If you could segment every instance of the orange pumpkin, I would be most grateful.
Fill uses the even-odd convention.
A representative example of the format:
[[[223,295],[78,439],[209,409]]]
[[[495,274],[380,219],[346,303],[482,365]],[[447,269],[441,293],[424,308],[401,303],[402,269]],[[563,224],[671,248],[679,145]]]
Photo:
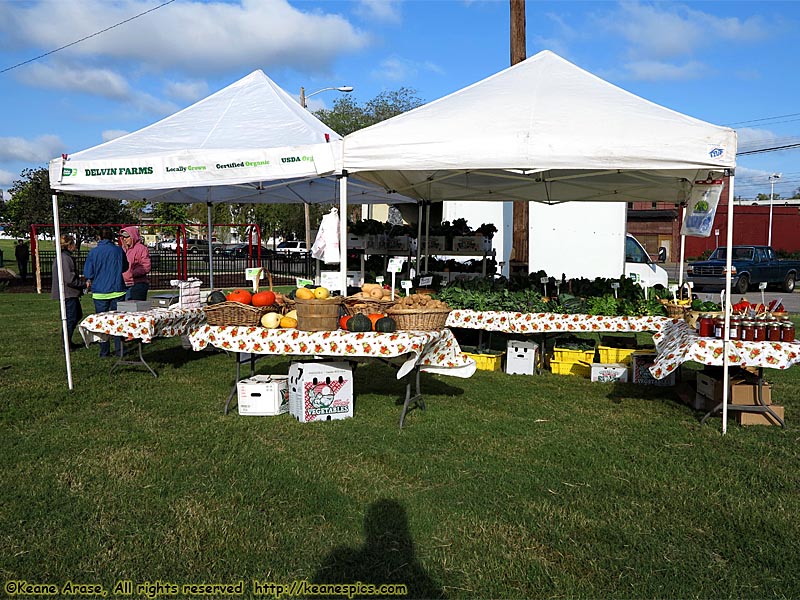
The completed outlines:
[[[252,294],[248,290],[244,289],[236,289],[226,296],[227,301],[235,302],[239,302],[250,306],[252,299]]]
[[[270,306],[274,304],[276,300],[276,296],[274,292],[270,291],[260,291],[252,296],[252,305],[257,307],[266,306]]]
[[[347,330],[347,323],[351,317],[350,315],[345,315],[339,318],[339,327],[342,329]]]
[[[380,313],[373,313],[367,315],[370,320],[372,324],[372,329],[374,332],[375,328],[375,325],[377,321],[385,316],[384,314]]]

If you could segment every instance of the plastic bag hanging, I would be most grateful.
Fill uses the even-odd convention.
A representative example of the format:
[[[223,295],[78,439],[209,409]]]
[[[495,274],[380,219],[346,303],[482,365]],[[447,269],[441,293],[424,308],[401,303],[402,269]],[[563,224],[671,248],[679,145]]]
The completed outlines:
[[[316,238],[311,250],[311,254],[313,258],[321,260],[326,263],[340,263],[339,222],[338,209],[334,208],[329,213],[323,216]]]

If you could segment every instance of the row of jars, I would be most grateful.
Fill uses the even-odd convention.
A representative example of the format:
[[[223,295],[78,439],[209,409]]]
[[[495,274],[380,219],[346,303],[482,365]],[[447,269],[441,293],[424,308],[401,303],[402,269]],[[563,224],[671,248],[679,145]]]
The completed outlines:
[[[792,321],[787,317],[778,318],[770,316],[760,316],[753,318],[743,318],[734,315],[730,319],[730,339],[738,339],[744,341],[762,341],[795,342],[795,327]],[[715,317],[704,313],[698,321],[698,332],[701,337],[723,338],[725,333],[725,324],[724,317]]]

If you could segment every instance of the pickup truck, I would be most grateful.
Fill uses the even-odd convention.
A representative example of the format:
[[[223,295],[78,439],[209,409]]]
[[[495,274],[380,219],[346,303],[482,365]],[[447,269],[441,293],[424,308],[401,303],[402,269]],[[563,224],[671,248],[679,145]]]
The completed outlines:
[[[794,292],[797,275],[800,270],[800,261],[777,259],[772,248],[768,246],[742,246],[732,247],[732,290],[744,294],[753,285],[765,282],[769,285],[779,286],[786,292]],[[718,247],[707,260],[690,263],[687,269],[687,281],[693,282],[695,289],[708,288],[719,291],[725,287],[727,247]]]

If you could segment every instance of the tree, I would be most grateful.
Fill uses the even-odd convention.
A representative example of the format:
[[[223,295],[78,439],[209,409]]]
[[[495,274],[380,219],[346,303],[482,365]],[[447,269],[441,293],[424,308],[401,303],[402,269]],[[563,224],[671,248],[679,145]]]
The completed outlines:
[[[331,110],[323,109],[314,113],[320,120],[342,136],[377,123],[420,106],[425,102],[416,95],[416,90],[409,88],[403,87],[395,91],[385,91],[363,105],[359,105],[351,96],[343,96],[336,99]]]
[[[54,192],[50,187],[48,170],[44,167],[36,169],[26,169],[22,171],[20,180],[14,181],[9,191],[12,197],[6,204],[6,217],[10,223],[8,230],[12,235],[23,237],[27,235],[32,224],[52,224],[52,196]],[[132,222],[132,215],[118,200],[59,193],[59,220],[64,223],[84,224],[127,223]],[[71,227],[69,231],[75,234],[79,245],[82,239],[95,235],[94,227]],[[53,235],[52,231],[46,230],[42,233]]]

